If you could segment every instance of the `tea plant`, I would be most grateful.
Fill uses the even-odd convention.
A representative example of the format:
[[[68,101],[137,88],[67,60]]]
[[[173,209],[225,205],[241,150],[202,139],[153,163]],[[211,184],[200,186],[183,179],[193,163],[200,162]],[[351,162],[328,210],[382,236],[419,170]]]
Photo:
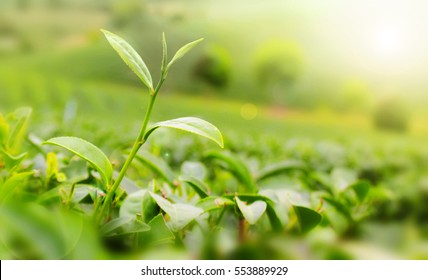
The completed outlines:
[[[186,54],[190,50],[203,40],[201,39],[192,42],[184,46],[176,52],[172,60],[168,62],[167,53],[167,45],[164,35],[162,39],[163,47],[163,55],[161,67],[161,77],[155,88],[151,76],[151,75],[144,62],[134,49],[124,40],[118,36],[106,30],[102,30],[108,41],[122,59],[140,79],[144,85],[148,88],[150,99],[140,131],[125,162],[116,178],[113,179],[113,168],[107,156],[98,148],[92,144],[79,138],[73,137],[58,137],[50,139],[44,143],[63,147],[87,161],[100,173],[106,195],[101,201],[98,201],[94,212],[95,218],[98,223],[105,217],[112,205],[113,199],[125,175],[127,170],[141,147],[155,130],[162,127],[168,127],[182,130],[202,136],[212,140],[223,148],[223,141],[222,136],[218,129],[211,124],[203,120],[192,117],[180,118],[156,123],[148,128],[150,118],[156,98],[168,74],[170,67]]]
[[[106,236],[113,236],[119,234],[133,234],[134,242],[147,243],[147,239],[158,239],[153,236],[147,237],[154,228],[154,224],[162,225],[162,219],[168,220],[168,229],[179,234],[174,237],[179,239],[184,237],[184,229],[192,221],[198,218],[200,226],[208,221],[207,227],[212,229],[219,227],[226,212],[236,216],[239,241],[245,242],[250,225],[255,225],[265,213],[274,232],[285,230],[286,219],[281,221],[277,213],[279,202],[259,192],[255,179],[243,162],[227,154],[215,152],[207,153],[206,159],[214,159],[223,163],[232,175],[237,177],[240,187],[231,194],[225,189],[214,192],[204,182],[192,176],[185,176],[176,180],[166,164],[160,159],[140,150],[154,131],[162,127],[174,128],[202,136],[211,140],[223,148],[223,138],[218,129],[206,121],[192,117],[181,118],[159,122],[149,126],[149,122],[155,101],[171,66],[202,40],[197,40],[186,45],[177,51],[172,60],[168,62],[165,35],[162,39],[163,53],[160,80],[154,87],[150,73],[141,57],[137,53],[126,41],[111,32],[102,30],[108,41],[122,59],[140,79],[148,90],[150,98],[139,134],[118,174],[114,176],[114,169],[107,156],[96,146],[82,139],[74,137],[56,137],[48,140],[44,143],[62,147],[88,162],[99,174],[100,178],[94,201],[94,209],[92,214],[96,223],[101,225],[101,232]],[[149,165],[168,187],[153,181],[150,187],[134,193],[128,193],[120,187],[128,169],[135,158],[144,164]],[[298,229],[306,233],[321,221],[321,216],[315,211],[300,205],[291,204],[291,214],[296,216]],[[262,171],[259,179],[270,176],[284,169],[284,166],[278,166],[273,170]],[[72,185],[68,201],[72,200],[77,185]],[[190,193],[185,189],[187,184],[194,192]],[[111,211],[118,205],[119,214]],[[204,213],[208,214],[207,219],[201,219]],[[196,203],[188,203],[197,198]],[[162,212],[167,216],[161,219]],[[163,230],[167,236],[168,231]]]
[[[187,117],[151,123],[150,119],[155,107],[155,101],[167,77],[170,67],[202,40],[198,40],[182,46],[168,62],[166,39],[162,37],[163,52],[160,79],[155,86],[143,60],[127,42],[113,33],[103,30],[108,42],[142,82],[149,94],[149,100],[139,133],[129,150],[120,148],[110,158],[97,146],[80,138],[68,136],[55,137],[43,142],[32,134],[26,139],[26,129],[31,109],[24,107],[5,117],[0,117],[0,219],[6,230],[0,232],[0,238],[13,252],[15,258],[102,258],[111,257],[100,248],[129,253],[146,252],[166,244],[183,249],[200,258],[246,258],[269,257],[269,252],[276,252],[281,257],[280,249],[267,246],[271,238],[279,237],[286,239],[309,235],[314,228],[333,229],[339,239],[358,234],[358,226],[374,212],[372,201],[385,201],[381,194],[374,195],[372,183],[362,178],[357,171],[338,166],[339,159],[335,158],[326,163],[326,156],[342,155],[332,150],[339,148],[327,145],[317,154],[311,147],[287,146],[289,153],[288,159],[274,162],[269,157],[257,155],[256,164],[241,154],[270,150],[271,155],[281,150],[277,144],[270,147],[263,141],[256,142],[241,138],[232,139],[230,151],[208,150],[194,138],[185,146],[168,130],[154,134],[160,128],[172,128],[201,136],[223,147],[223,136],[215,126],[199,118]],[[175,162],[168,161],[160,155],[167,144],[170,153],[182,153]],[[84,244],[89,244],[102,255],[85,255]],[[25,150],[35,150],[36,157],[28,158]],[[61,147],[47,149],[42,144]],[[258,248],[249,253],[245,248]],[[223,248],[226,243],[232,244],[230,248]],[[252,147],[244,147],[244,140]],[[295,187],[289,182],[297,182]]]

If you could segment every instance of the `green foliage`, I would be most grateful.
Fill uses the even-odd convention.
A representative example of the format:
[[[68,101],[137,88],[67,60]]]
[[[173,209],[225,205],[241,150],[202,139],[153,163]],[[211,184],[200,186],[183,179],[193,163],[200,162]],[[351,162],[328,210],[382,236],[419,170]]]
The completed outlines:
[[[231,59],[226,49],[219,46],[215,46],[207,50],[205,54],[199,59],[193,67],[193,75],[197,78],[205,82],[209,85],[215,88],[224,88],[228,86],[230,82],[231,76]]]
[[[56,145],[64,148],[68,150],[78,156],[89,162],[101,175],[105,184],[108,185],[112,177],[113,169],[111,164],[108,158],[99,148],[92,144],[82,139],[74,137],[56,137],[50,139],[45,142],[45,144]]]
[[[152,79],[150,73],[141,57],[138,54],[125,40],[115,34],[105,30],[102,30],[108,41],[111,45],[116,51],[122,59],[140,79],[152,92],[154,90],[153,85]]]
[[[185,117],[156,123],[150,128],[148,130],[144,136],[144,140],[148,138],[152,132],[161,127],[174,128],[205,137],[213,141],[223,148],[224,147],[223,138],[220,132],[216,127],[209,123],[201,119],[196,118],[192,117]]]
[[[151,114],[157,110],[153,103],[172,65],[200,41],[195,41],[181,48],[169,63],[165,35],[162,40],[161,78],[156,86],[149,80],[150,74],[143,69],[144,63],[128,44],[111,33],[105,33],[117,52],[150,90],[146,114],[139,134],[131,147],[127,137],[128,124],[116,133],[100,132],[101,123],[73,127],[72,132],[90,137],[95,145],[76,137],[54,137],[44,143],[61,147],[69,152],[64,153],[46,146],[34,135],[28,136],[27,129],[31,109],[25,108],[6,116],[0,115],[0,206],[1,238],[0,253],[1,258],[114,258],[118,252],[122,258],[144,258],[153,251],[185,251],[186,257],[199,258],[209,257],[226,258],[235,256],[285,258],[326,258],[333,256],[354,257],[344,248],[347,242],[365,239],[372,223],[397,223],[401,215],[408,215],[410,221],[424,221],[426,214],[423,174],[428,165],[428,158],[418,150],[405,147],[376,147],[364,142],[359,146],[344,142],[313,141],[290,136],[272,139],[264,135],[263,123],[251,122],[251,129],[258,132],[259,136],[249,137],[236,127],[237,131],[228,135],[227,151],[213,150],[212,143],[191,136],[198,135],[224,147],[223,136],[215,126],[200,119],[189,117],[150,123]],[[46,134],[70,133],[58,121]],[[190,136],[179,137],[165,128],[190,132]],[[305,248],[305,255],[300,255],[295,248]],[[299,123],[297,130],[309,128]],[[169,115],[160,110],[158,117]],[[415,202],[421,207],[408,207]],[[283,129],[286,125],[281,122],[278,128]],[[226,114],[222,120],[230,120]]]
[[[267,206],[266,202],[262,201],[256,201],[248,205],[246,205],[246,203],[241,201],[237,196],[235,199],[238,207],[244,217],[248,222],[250,224],[255,224],[265,212]]]
[[[201,208],[192,205],[180,203],[176,203],[174,204],[165,199],[160,196],[153,193],[149,193],[156,202],[161,209],[168,215],[170,220],[169,225],[171,230],[174,232],[182,229],[193,220],[199,216],[203,211]]]
[[[188,52],[203,40],[203,38],[196,40],[185,45],[178,50],[172,59],[167,65],[165,69],[166,74],[167,73],[170,67],[180,59]]]
[[[312,209],[300,206],[294,206],[293,209],[298,219],[300,231],[303,233],[305,233],[309,231],[319,224],[321,222],[322,216],[318,213]]]
[[[295,42],[285,41],[273,41],[267,43],[260,48],[255,57],[255,65],[256,77],[259,84],[269,89],[276,86],[281,85],[287,87],[296,83],[301,73],[303,65],[303,57],[301,49]]]
[[[374,123],[377,128],[387,130],[395,131],[399,132],[403,132],[407,130],[409,125],[410,115],[409,109],[407,107],[405,102],[399,98],[390,98],[384,100],[378,104],[375,109],[374,116]]]

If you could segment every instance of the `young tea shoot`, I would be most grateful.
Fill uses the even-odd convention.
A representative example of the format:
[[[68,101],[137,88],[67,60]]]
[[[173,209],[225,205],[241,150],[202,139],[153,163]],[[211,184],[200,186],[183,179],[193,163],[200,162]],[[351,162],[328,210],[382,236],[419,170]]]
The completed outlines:
[[[97,204],[94,213],[94,217],[97,223],[109,220],[109,212],[112,206],[113,199],[130,165],[140,149],[156,129],[164,127],[177,129],[189,132],[209,139],[213,141],[221,147],[224,147],[222,134],[215,126],[208,122],[198,118],[192,117],[188,117],[180,118],[158,122],[149,127],[149,123],[153,108],[158,94],[163,84],[166,79],[170,68],[189,51],[204,39],[200,39],[192,42],[185,45],[176,52],[172,59],[168,63],[168,55],[166,39],[164,33],[162,37],[163,54],[161,66],[161,76],[155,87],[149,70],[141,57],[130,44],[116,34],[106,30],[101,30],[110,44],[126,64],[138,77],[147,89],[150,96],[149,102],[142,123],[140,131],[125,162],[115,179],[113,179],[113,168],[106,155],[98,148],[94,145],[82,139],[74,137],[57,137],[47,140],[45,144],[59,145],[85,160],[101,175],[106,193],[104,199]]]

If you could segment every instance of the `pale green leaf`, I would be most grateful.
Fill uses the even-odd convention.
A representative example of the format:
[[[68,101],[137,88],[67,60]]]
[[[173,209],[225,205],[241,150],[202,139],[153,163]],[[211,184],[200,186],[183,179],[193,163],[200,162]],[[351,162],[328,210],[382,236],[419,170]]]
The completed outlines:
[[[119,217],[134,217],[138,214],[141,214],[142,208],[142,202],[143,198],[147,191],[144,189],[142,189],[127,196],[123,202],[122,202],[119,213]]]
[[[150,230],[146,232],[143,232],[140,236],[139,242],[142,246],[146,246],[151,245],[151,246],[168,243],[172,243],[174,241],[175,237],[171,231],[166,224],[162,215],[163,214],[159,214],[153,218],[148,224],[150,228]]]
[[[122,217],[119,217],[114,219],[103,225],[100,229],[101,234],[106,236],[113,235],[111,234],[122,226],[126,224],[131,222],[133,219],[133,217],[131,216],[126,216]]]
[[[196,207],[192,205],[177,203],[178,204],[173,204],[164,198],[156,194],[150,192],[150,194],[162,210],[169,215],[170,219],[170,227],[172,231],[178,231],[183,228],[193,220],[199,216],[203,211],[203,209]]]
[[[56,145],[66,149],[78,156],[89,162],[101,175],[106,184],[110,184],[109,183],[112,177],[113,169],[111,163],[107,157],[99,148],[87,141],[79,138],[73,137],[57,137],[47,140],[44,144]]]
[[[10,195],[17,189],[21,187],[22,188],[27,180],[32,176],[34,175],[34,171],[26,171],[28,172],[16,173],[11,176],[4,182],[0,182],[0,202],[3,202],[9,199],[9,195]]]
[[[179,118],[165,121],[156,123],[148,130],[144,136],[144,139],[147,140],[150,134],[157,129],[161,127],[166,127],[173,128],[185,131],[202,136],[209,139],[213,141],[223,148],[224,146],[222,134],[220,132],[215,126],[208,122],[204,120],[198,118],[190,117],[185,117],[183,118]]]
[[[163,33],[162,36],[162,45],[163,49],[162,62],[161,71],[165,79],[167,72],[166,74],[167,68],[167,45],[165,35],[165,33]]]
[[[8,151],[14,154],[19,153],[22,143],[24,140],[29,120],[32,110],[30,107],[23,107],[18,109],[8,117],[13,121],[15,121],[15,123],[12,127],[9,133],[9,137],[7,143]]]
[[[194,47],[198,44],[204,39],[202,38],[197,40],[196,40],[185,45],[178,50],[171,61],[168,63],[167,68],[166,70],[168,71],[171,66],[178,60],[181,58]]]
[[[239,195],[240,199],[243,200],[248,203],[252,203],[256,201],[263,201],[267,204],[266,213],[270,221],[272,227],[275,231],[279,231],[283,230],[283,226],[277,212],[276,212],[275,208],[275,204],[273,200],[268,197],[262,195],[254,194],[243,194]],[[222,196],[225,198],[232,199],[233,199],[237,196],[231,194],[227,194]]]
[[[112,220],[107,223],[102,227],[101,227],[100,231],[103,235],[108,237],[128,234],[144,232],[150,230],[150,226],[149,226],[141,221],[135,219],[135,218],[128,216],[123,217],[119,217]]]
[[[117,35],[106,30],[101,30],[104,34],[110,44],[113,48],[119,55],[122,59],[141,80],[149,89],[153,91],[153,84],[151,76],[149,71],[143,60],[130,44],[129,44],[123,39]]]
[[[247,220],[249,224],[255,224],[260,217],[265,213],[267,205],[266,202],[262,201],[256,201],[251,204],[247,204],[239,199],[237,196],[235,199],[238,207],[241,212],[246,220]]]
[[[234,202],[230,199],[222,197],[216,196],[208,196],[198,201],[197,206],[201,208],[206,212],[222,209],[229,206],[233,206]]]

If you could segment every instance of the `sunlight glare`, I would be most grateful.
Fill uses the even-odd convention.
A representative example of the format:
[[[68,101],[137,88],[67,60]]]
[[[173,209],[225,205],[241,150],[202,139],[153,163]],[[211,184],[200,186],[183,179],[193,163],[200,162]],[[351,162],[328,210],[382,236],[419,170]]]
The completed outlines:
[[[398,56],[402,55],[404,51],[405,37],[403,33],[399,29],[389,27],[391,28],[384,28],[378,29],[375,34],[374,43],[374,47],[378,55],[384,56],[385,57],[389,57]]]

